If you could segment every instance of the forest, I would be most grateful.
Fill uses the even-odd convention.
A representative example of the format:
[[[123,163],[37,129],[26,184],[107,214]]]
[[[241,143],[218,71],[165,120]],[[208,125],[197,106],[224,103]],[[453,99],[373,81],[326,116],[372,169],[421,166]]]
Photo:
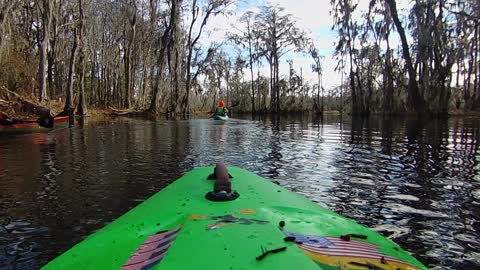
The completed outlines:
[[[335,88],[325,89],[323,58],[332,56],[321,54],[310,34],[297,23],[297,19],[281,6],[267,2],[253,11],[248,10],[235,15],[235,0],[0,0],[0,104],[7,101],[11,92],[34,99],[41,104],[52,100],[62,102],[64,112],[86,115],[89,108],[111,108],[172,117],[189,117],[196,113],[212,111],[221,98],[238,113],[311,113],[322,114],[326,111],[364,115],[376,114],[393,115],[412,114],[436,116],[448,115],[452,111],[471,112],[480,110],[480,61],[478,53],[480,42],[480,2],[469,0],[409,0],[408,10],[399,10],[396,0],[368,0],[368,10],[359,10],[357,0],[330,0],[332,28],[337,34],[337,40],[332,46],[337,65],[335,71],[342,74],[342,79]],[[238,17],[231,30],[220,42],[202,42],[210,33],[206,30],[215,16]],[[306,80],[289,55],[299,52],[311,58],[311,70],[319,77],[314,81]],[[288,74],[281,74],[280,63],[288,63],[290,67]]]

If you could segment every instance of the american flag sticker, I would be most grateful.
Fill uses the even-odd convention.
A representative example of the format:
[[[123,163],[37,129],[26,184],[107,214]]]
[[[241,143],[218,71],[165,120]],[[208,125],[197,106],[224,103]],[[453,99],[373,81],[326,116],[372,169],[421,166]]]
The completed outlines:
[[[169,231],[165,231],[151,236],[147,238],[144,242],[121,268],[123,270],[146,270],[150,269],[160,263],[167,254],[168,250],[174,241],[181,229],[181,226]]]
[[[388,270],[390,269],[415,270],[419,268],[394,257],[383,254],[379,252],[379,246],[368,242],[353,240],[346,241],[336,237],[330,237],[306,235],[288,232],[284,232],[286,236],[294,237],[299,248],[307,255],[317,263],[340,267],[340,269],[383,269]]]

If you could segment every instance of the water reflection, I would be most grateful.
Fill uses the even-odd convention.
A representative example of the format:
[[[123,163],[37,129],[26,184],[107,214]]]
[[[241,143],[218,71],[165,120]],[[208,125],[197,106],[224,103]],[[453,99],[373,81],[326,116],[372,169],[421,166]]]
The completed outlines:
[[[282,118],[237,119],[227,122],[202,119],[187,121],[149,121],[137,119],[118,119],[88,120],[80,127],[59,130],[49,133],[25,135],[3,139],[0,145],[0,269],[28,269],[37,268],[150,196],[193,167],[210,165],[219,161],[253,171],[344,215],[353,218],[398,242],[434,269],[471,269],[480,267],[479,251],[480,209],[479,120],[464,118],[423,122],[411,119],[345,118],[327,116],[323,118],[294,117]]]

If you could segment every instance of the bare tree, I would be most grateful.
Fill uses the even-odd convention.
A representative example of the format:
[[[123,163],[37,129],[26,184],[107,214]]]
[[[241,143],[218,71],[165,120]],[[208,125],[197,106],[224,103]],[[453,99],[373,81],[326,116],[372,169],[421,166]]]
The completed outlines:
[[[155,115],[158,113],[158,102],[160,83],[162,79],[165,65],[165,59],[167,47],[173,42],[172,38],[172,34],[173,28],[179,21],[180,12],[181,0],[170,0],[170,11],[169,22],[165,24],[165,28],[159,42],[160,48],[157,55],[157,72],[153,88],[153,93],[149,108],[147,111],[148,112]]]
[[[190,104],[191,81],[192,77],[191,71],[193,52],[195,46],[196,46],[209,19],[212,15],[215,16],[222,13],[233,1],[231,0],[208,0],[205,7],[201,10],[203,10],[201,19],[200,14],[200,8],[197,3],[197,0],[192,0],[191,14],[192,18],[190,24],[188,32],[187,43],[187,51],[186,78],[186,93],[185,98],[183,102],[184,108],[183,114],[187,116],[191,113]],[[195,34],[192,32],[197,21],[200,21],[199,31]]]
[[[284,14],[284,7],[267,5],[263,7],[260,13],[256,17],[256,22],[255,27],[262,45],[263,54],[267,59],[271,67],[272,94],[271,97],[271,111],[275,113],[280,113],[280,108],[279,67],[281,57],[292,49],[298,50],[299,51],[304,49],[306,44],[306,38],[304,32],[297,27],[292,15],[288,14]]]
[[[0,59],[1,59],[4,42],[3,41],[7,32],[7,28],[6,26],[13,13],[12,10],[19,5],[20,1],[18,0],[0,0]]]
[[[78,37],[76,29],[73,34],[74,36],[74,41],[71,50],[69,69],[68,75],[67,90],[67,95],[66,95],[64,111],[71,115],[74,109],[73,102],[73,90],[74,80],[75,68],[78,44]]]
[[[252,114],[255,114],[255,92],[254,67],[254,62],[256,61],[255,48],[255,43],[258,39],[254,36],[255,32],[253,28],[254,24],[255,15],[252,11],[248,11],[243,14],[240,20],[244,25],[246,29],[243,33],[239,34],[232,34],[229,38],[238,45],[247,50],[248,54],[248,63],[250,74],[251,81],[250,85],[251,89],[251,110]]]
[[[418,83],[416,77],[416,72],[414,68],[410,53],[410,49],[407,40],[406,36],[405,31],[399,19],[395,0],[385,0],[390,10],[392,18],[400,37],[402,46],[402,51],[406,66],[408,74],[408,92],[409,102],[413,107],[418,114],[423,115],[428,111],[426,105],[424,98],[420,94]]]
[[[84,37],[85,20],[84,7],[83,0],[78,0],[79,16],[78,32],[79,48],[79,58],[78,69],[79,89],[79,93],[77,111],[77,115],[83,116],[87,114],[87,108],[85,98],[85,94],[84,83],[85,75],[84,71],[85,67],[85,35]]]
[[[132,80],[132,72],[133,52],[135,44],[136,31],[137,21],[137,0],[129,0],[127,8],[128,20],[130,28],[128,33],[129,34],[125,33],[125,39],[126,43],[124,47],[125,52],[124,53],[125,92],[124,106],[127,108],[131,108],[131,99],[133,87]]]
[[[38,81],[39,85],[39,101],[42,102],[47,96],[46,78],[47,76],[47,55],[49,44],[50,32],[52,17],[52,4],[50,0],[40,0],[37,3],[37,8],[41,18],[40,26],[41,30],[38,35],[39,57]]]
[[[318,74],[317,75],[318,79],[317,98],[317,104],[320,103],[320,113],[323,114],[324,110],[324,89],[322,83],[322,74],[323,76],[322,61],[324,57],[325,56],[319,55],[319,51],[315,48],[314,44],[311,44],[309,50],[310,54],[314,61],[314,63],[312,66],[313,71]],[[321,103],[320,100],[320,91],[321,93]]]

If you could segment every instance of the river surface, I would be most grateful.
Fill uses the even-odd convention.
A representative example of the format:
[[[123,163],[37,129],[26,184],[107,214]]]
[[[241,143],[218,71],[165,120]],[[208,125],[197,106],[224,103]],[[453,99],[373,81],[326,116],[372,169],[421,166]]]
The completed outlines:
[[[0,137],[0,270],[13,269],[37,269],[87,236],[110,222],[166,186],[185,172],[197,166],[209,166],[219,161],[247,169],[305,196],[323,206],[354,219],[397,242],[432,269],[480,269],[480,155],[479,146],[480,120],[472,118],[456,118],[423,122],[406,119],[355,119],[330,116],[323,120],[294,117],[278,119],[236,119],[226,122],[203,119],[184,121],[153,121],[133,119],[91,119],[82,127],[63,128],[44,133]]]

